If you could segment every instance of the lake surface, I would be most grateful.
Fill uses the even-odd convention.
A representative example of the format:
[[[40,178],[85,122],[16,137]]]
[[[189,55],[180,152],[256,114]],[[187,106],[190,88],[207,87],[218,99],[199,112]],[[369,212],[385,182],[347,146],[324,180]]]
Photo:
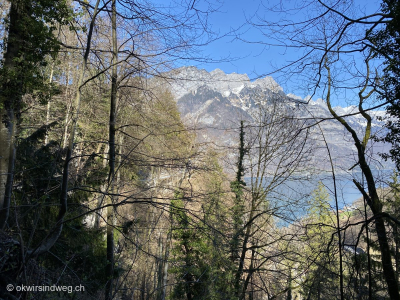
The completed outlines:
[[[318,175],[313,175],[295,176],[274,188],[268,195],[268,199],[276,217],[285,223],[295,221],[308,213],[308,204],[313,191],[318,187],[318,183],[321,181],[326,188],[330,196],[330,205],[333,210],[336,210],[334,182],[331,174],[322,174]],[[338,205],[338,209],[342,209],[346,206],[350,206],[358,199],[362,197],[362,195],[355,185],[352,180],[354,178],[363,185],[364,182],[360,172],[354,172],[350,174],[348,173],[336,174],[336,190]],[[376,179],[376,187],[387,187],[394,170],[375,170],[373,172]],[[269,183],[268,178],[263,180],[265,185]],[[247,185],[250,185],[250,178],[246,178]]]

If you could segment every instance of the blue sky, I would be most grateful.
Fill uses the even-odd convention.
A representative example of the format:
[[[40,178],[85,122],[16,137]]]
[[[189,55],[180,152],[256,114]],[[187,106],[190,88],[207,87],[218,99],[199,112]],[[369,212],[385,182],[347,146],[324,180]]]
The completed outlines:
[[[217,61],[214,63],[185,62],[185,64],[190,64],[211,71],[217,68],[221,69],[226,73],[246,73],[251,79],[255,79],[261,76],[270,75],[283,87],[286,93],[293,93],[302,97],[309,95],[306,89],[301,89],[301,81],[296,83],[293,77],[289,80],[285,74],[278,72],[274,73],[277,69],[298,58],[301,53],[299,50],[267,46],[256,43],[247,43],[237,38],[237,34],[243,39],[255,42],[260,41],[266,41],[271,43],[261,34],[259,30],[247,24],[246,19],[256,19],[256,15],[260,15],[264,18],[270,21],[278,21],[282,17],[265,9],[265,6],[269,6],[279,5],[279,0],[264,1],[258,0],[221,0],[220,5],[216,4],[213,7],[219,7],[217,11],[209,15],[209,23],[213,31],[223,35],[233,30],[238,30],[201,48],[203,55]],[[380,1],[372,0],[356,0],[355,12],[358,13],[365,10],[369,13],[375,11],[379,8]],[[297,14],[289,12],[285,17],[294,21],[307,18],[308,16]],[[286,5],[295,5],[305,2],[301,1],[282,1]],[[345,106],[347,104],[338,100],[338,104]],[[201,5],[201,0],[197,0],[196,4]],[[309,11],[303,10],[303,14]],[[322,95],[316,95],[315,98]]]
[[[264,74],[270,73],[273,70],[270,66],[270,62],[282,58],[283,51],[278,49],[271,49],[259,44],[250,44],[238,39],[241,38],[247,39],[255,41],[263,39],[258,30],[249,25],[246,20],[253,18],[255,14],[263,10],[261,4],[261,0],[249,0],[245,1],[235,0],[225,0],[218,9],[219,10],[209,15],[209,23],[213,31],[222,36],[224,36],[202,48],[203,55],[218,61],[214,63],[201,63],[196,65],[209,71],[218,68],[227,73],[246,73],[252,79]]]

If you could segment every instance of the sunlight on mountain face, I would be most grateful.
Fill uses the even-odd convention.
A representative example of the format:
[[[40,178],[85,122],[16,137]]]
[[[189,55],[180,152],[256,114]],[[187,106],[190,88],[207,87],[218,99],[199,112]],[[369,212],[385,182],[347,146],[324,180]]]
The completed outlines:
[[[222,70],[217,69],[209,73],[204,70],[193,67],[182,67],[171,72],[166,76],[174,79],[170,86],[175,96],[183,120],[189,127],[204,128],[203,133],[198,136],[200,140],[215,143],[222,147],[234,145],[237,138],[233,130],[238,126],[237,121],[241,118],[250,122],[254,122],[254,117],[258,110],[258,105],[267,106],[277,99],[288,109],[293,117],[301,119],[308,119],[311,125],[325,119],[320,125],[325,134],[328,144],[334,149],[333,156],[338,168],[345,170],[350,167],[353,159],[354,146],[349,133],[341,127],[337,120],[332,120],[325,101],[321,99],[313,100],[308,97],[304,99],[292,94],[285,95],[284,91],[271,77],[261,78],[251,82],[246,74],[225,74]],[[329,165],[324,158],[324,149],[320,131],[312,130],[312,139],[315,144],[315,150],[310,155],[310,164],[321,170],[329,170]],[[347,107],[335,107],[334,110],[340,115],[347,116],[346,119],[360,135],[365,129],[366,121],[358,112],[358,107],[354,106]],[[385,122],[376,119],[385,115],[384,111],[374,111],[369,112],[372,118],[373,134],[377,133],[383,136],[386,131],[384,127]],[[379,169],[393,169],[393,163],[389,161],[377,160],[374,166]],[[387,153],[389,144],[375,143],[371,152]]]
[[[400,98],[400,1],[396,0],[292,0],[216,0],[0,0],[0,299],[153,300],[361,300],[382,299],[399,300],[400,240]]]

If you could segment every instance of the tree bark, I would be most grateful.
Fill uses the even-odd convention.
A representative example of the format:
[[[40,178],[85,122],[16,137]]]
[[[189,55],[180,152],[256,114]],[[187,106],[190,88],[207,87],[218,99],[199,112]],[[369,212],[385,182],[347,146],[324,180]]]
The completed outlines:
[[[22,89],[23,81],[21,72],[18,72],[17,60],[21,54],[21,42],[23,39],[18,24],[22,21],[23,17],[22,13],[26,7],[23,4],[13,1],[10,8],[9,21],[8,40],[4,57],[3,72],[10,73],[16,73],[17,77],[12,79],[12,83],[3,80],[0,93],[0,111],[1,115],[0,132],[0,229],[5,229],[9,213],[14,175],[14,170],[16,155],[15,142],[16,128],[19,117],[22,98]]]
[[[109,197],[108,196],[109,201],[107,209],[107,260],[106,273],[107,281],[105,293],[105,300],[111,300],[113,296],[114,256],[114,209],[113,205],[115,202],[114,196],[115,188],[115,175],[116,147],[115,143],[116,127],[116,113],[117,91],[117,70],[118,52],[117,43],[116,20],[116,0],[112,0],[112,14],[111,18],[112,28],[112,46],[113,58],[111,63],[113,64],[112,69],[111,95],[110,104],[109,135],[109,171],[108,182],[111,193]]]
[[[75,112],[71,129],[67,151],[63,168],[63,175],[61,184],[60,207],[56,222],[55,228],[42,242],[36,249],[29,250],[27,254],[31,256],[38,256],[48,251],[56,242],[61,234],[65,215],[67,211],[68,197],[69,166],[72,156],[74,145],[76,130],[80,107],[81,93],[81,87],[86,69],[91,46],[91,41],[95,20],[98,13],[98,8],[100,0],[97,0],[94,10],[93,16],[90,24],[87,41],[85,52],[83,59],[83,65],[79,75],[78,88],[75,100]]]
[[[326,62],[324,66],[328,73],[328,82],[327,105],[330,112],[334,118],[342,124],[351,135],[356,147],[358,156],[358,162],[362,172],[365,177],[367,184],[368,194],[355,180],[354,183],[366,199],[369,206],[375,218],[375,227],[378,238],[384,277],[387,285],[387,289],[391,300],[400,300],[399,289],[398,284],[392,263],[392,260],[384,220],[381,215],[383,206],[376,189],[374,177],[365,157],[365,148],[370,137],[371,119],[369,115],[363,110],[362,106],[363,100],[369,96],[364,97],[362,94],[366,89],[369,77],[366,78],[366,84],[359,94],[359,109],[361,114],[367,121],[367,127],[362,142],[358,137],[355,131],[342,117],[338,116],[331,106],[330,99],[330,94],[331,76],[329,67]]]

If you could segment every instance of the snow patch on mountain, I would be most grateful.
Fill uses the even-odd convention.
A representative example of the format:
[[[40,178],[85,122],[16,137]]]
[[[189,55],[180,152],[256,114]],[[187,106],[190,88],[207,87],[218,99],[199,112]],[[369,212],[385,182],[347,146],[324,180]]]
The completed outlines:
[[[224,97],[228,97],[232,94],[239,95],[242,90],[247,87],[252,88],[259,86],[262,89],[268,89],[276,93],[283,93],[283,90],[275,80],[271,77],[260,78],[252,82],[246,74],[241,74],[233,73],[227,74],[220,69],[216,69],[210,72],[203,69],[199,69],[190,65],[189,67],[182,67],[167,73],[165,77],[172,79],[173,84],[171,86],[173,94],[175,95],[177,99],[188,93],[196,91],[201,86],[205,85],[212,89],[221,93]]]
[[[333,161],[340,169],[347,170],[353,165],[356,158],[356,150],[349,132],[337,121],[333,119],[325,101],[321,98],[314,100],[309,96],[302,98],[294,94],[285,94],[282,89],[272,77],[260,78],[252,82],[246,74],[226,73],[219,69],[210,72],[194,67],[183,67],[167,73],[165,77],[170,78],[170,88],[175,97],[183,120],[189,127],[200,129],[198,137],[201,142],[210,142],[222,149],[236,145],[238,122],[244,120],[249,123],[255,122],[261,108],[278,103],[287,113],[300,120],[304,120],[306,127],[310,129],[310,138],[315,144],[315,149],[311,155],[310,162],[318,169],[330,168],[328,164],[323,159],[326,155],[326,143],[330,147]],[[367,121],[358,110],[358,106],[345,107],[338,106],[333,108],[336,113],[344,118],[361,139],[364,135]],[[385,111],[370,110],[366,112],[372,117],[372,134],[385,134],[384,122],[377,117],[385,117]],[[371,153],[382,153],[387,152],[390,145],[379,143],[373,143]],[[376,160],[380,169],[383,163],[377,156]],[[235,154],[228,151],[226,155],[230,156]],[[320,136],[322,131],[325,136]]]
[[[306,97],[308,104],[313,106],[317,106],[321,107],[325,109],[328,109],[326,104],[324,100],[320,98],[319,98],[316,100],[315,101],[311,99]],[[310,97],[309,95],[308,97]]]

